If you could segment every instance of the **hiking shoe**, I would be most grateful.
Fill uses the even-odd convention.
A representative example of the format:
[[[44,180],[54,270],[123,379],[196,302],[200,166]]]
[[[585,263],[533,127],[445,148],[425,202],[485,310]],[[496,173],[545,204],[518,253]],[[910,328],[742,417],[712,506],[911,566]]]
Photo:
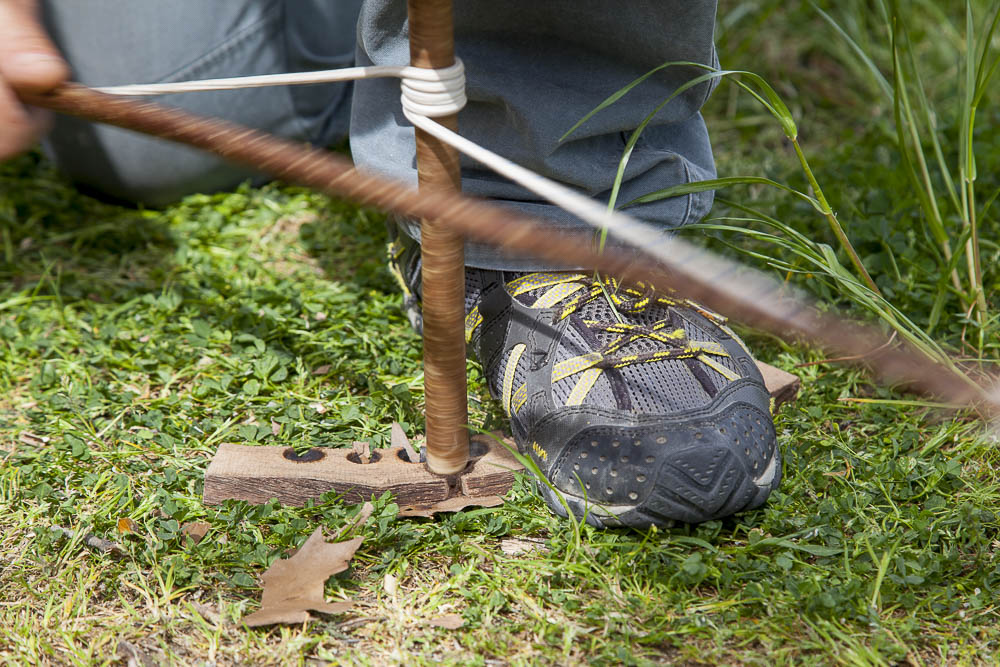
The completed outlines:
[[[667,526],[676,521],[703,522],[761,506],[780,481],[781,467],[768,392],[748,350],[720,316],[686,299],[641,287],[626,287],[609,278],[574,272],[511,273],[468,268],[466,272],[466,336],[472,355],[482,364],[492,395],[501,402],[520,452],[535,461],[549,483],[538,486],[550,509],[565,517],[568,510],[596,526]],[[394,241],[397,274],[413,304],[419,304],[419,252],[414,253],[406,239]]]

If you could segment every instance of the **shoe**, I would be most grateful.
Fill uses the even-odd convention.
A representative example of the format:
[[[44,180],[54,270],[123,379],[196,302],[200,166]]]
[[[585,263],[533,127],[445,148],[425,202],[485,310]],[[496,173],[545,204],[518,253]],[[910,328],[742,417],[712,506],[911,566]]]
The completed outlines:
[[[466,337],[472,356],[482,364],[492,395],[501,402],[520,452],[532,458],[548,481],[538,487],[551,510],[565,517],[568,511],[596,526],[666,527],[678,521],[697,523],[760,507],[781,480],[781,461],[771,414],[771,400],[751,354],[720,316],[688,300],[584,273],[562,272],[511,273],[468,268],[466,272]],[[401,236],[390,245],[390,256],[411,308],[419,306],[419,246]]]

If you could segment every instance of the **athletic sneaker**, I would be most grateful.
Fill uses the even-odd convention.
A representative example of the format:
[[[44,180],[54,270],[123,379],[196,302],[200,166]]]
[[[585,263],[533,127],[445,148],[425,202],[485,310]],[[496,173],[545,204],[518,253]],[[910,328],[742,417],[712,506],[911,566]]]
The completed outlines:
[[[501,402],[520,452],[535,461],[549,483],[538,486],[550,509],[565,517],[568,510],[596,526],[667,526],[676,521],[701,522],[760,507],[780,482],[781,464],[771,412],[770,397],[750,353],[721,316],[677,295],[659,293],[642,286],[630,287],[588,273],[566,272],[515,273],[467,268],[466,275],[466,338],[472,355],[482,364],[492,395]],[[402,236],[389,245],[392,262],[405,293],[412,322],[419,324],[419,246]]]

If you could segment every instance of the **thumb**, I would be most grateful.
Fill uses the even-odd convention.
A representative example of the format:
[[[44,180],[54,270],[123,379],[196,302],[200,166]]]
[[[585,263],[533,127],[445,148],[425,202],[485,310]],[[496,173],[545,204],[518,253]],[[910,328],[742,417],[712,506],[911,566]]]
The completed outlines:
[[[69,74],[68,66],[50,41],[38,19],[36,2],[32,0],[0,0],[0,77],[13,88],[35,92],[42,92],[51,89],[65,80]]]

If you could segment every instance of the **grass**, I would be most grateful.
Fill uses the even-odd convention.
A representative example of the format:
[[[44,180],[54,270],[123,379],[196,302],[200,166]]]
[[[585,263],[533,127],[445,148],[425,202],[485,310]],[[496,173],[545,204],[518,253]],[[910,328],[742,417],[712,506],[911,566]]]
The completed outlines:
[[[281,184],[189,199],[162,211],[136,211],[102,204],[75,191],[35,154],[0,165],[0,659],[9,664],[108,664],[128,646],[167,664],[345,663],[350,664],[702,664],[967,664],[995,662],[1000,633],[995,602],[1000,584],[1000,451],[978,423],[872,384],[861,370],[826,363],[801,368],[807,391],[776,418],[785,461],[783,486],[765,508],[732,519],[659,531],[596,531],[551,517],[524,479],[504,507],[469,511],[433,521],[398,519],[391,498],[379,499],[351,569],[327,582],[328,597],[358,599],[357,610],[300,627],[247,630],[238,619],[260,603],[256,576],[320,524],[333,531],[355,510],[331,497],[304,509],[201,504],[201,481],[208,461],[220,441],[342,446],[359,437],[383,445],[393,419],[413,434],[422,417],[419,340],[399,311],[400,299],[383,263],[380,215]],[[920,326],[930,322],[943,274],[922,226],[926,210],[897,149],[893,105],[874,93],[870,70],[810,6],[762,0],[722,3],[719,46],[725,61],[760,73],[785,100],[814,173],[851,241],[886,298]],[[781,127],[733,87],[719,89],[708,109],[721,175],[747,173],[789,184],[801,177],[799,160]],[[944,24],[930,3],[914,3],[909,32],[931,101],[939,105],[943,155],[957,160],[959,116],[946,105],[962,65],[933,34],[962,39],[963,7]],[[815,243],[836,243],[827,221],[808,202],[756,185],[727,194],[735,203],[788,223]],[[790,275],[837,308],[850,303],[830,283],[809,276],[798,260],[750,237],[715,234],[715,245],[802,270]],[[864,2],[825,7],[862,47],[884,61],[886,36]],[[1000,147],[989,127],[996,114],[984,99],[974,142],[981,191],[996,190]],[[976,317],[959,316],[961,296],[947,288],[934,335],[947,350],[957,350]],[[816,350],[751,334],[748,339],[762,358],[787,369],[823,358]],[[986,297],[996,282],[996,222],[988,212],[977,220]],[[475,366],[470,366],[476,424],[499,423]],[[990,359],[996,350],[995,323],[984,323],[983,350],[966,346],[968,357]],[[105,554],[81,542],[88,533],[120,543],[123,555]],[[212,526],[203,541],[193,544],[180,528],[197,520]],[[429,621],[447,612],[463,615],[459,630],[435,629]],[[506,556],[511,540],[538,540],[533,551]],[[751,217],[721,204],[713,216]],[[136,522],[130,533],[117,530],[124,517]]]
[[[836,17],[813,4],[813,9],[850,51],[850,57],[875,83],[872,93],[892,107],[895,147],[901,164],[894,175],[906,175],[922,214],[918,225],[929,243],[920,250],[938,269],[924,274],[937,282],[927,323],[912,319],[882,293],[828,200],[803,149],[796,119],[780,94],[761,75],[744,70],[726,70],[692,62],[664,62],[610,95],[568,131],[564,138],[609,106],[621,103],[631,90],[664,69],[686,67],[693,77],[652,109],[629,137],[619,163],[608,206],[615,208],[620,186],[633,149],[650,122],[681,93],[696,85],[726,80],[765,111],[780,128],[800,167],[806,190],[763,176],[727,176],[689,184],[674,185],[638,196],[622,207],[695,193],[749,185],[773,188],[796,204],[806,203],[826,220],[842,255],[848,259],[849,271],[832,246],[822,241],[822,234],[804,234],[798,227],[749,203],[720,199],[733,213],[690,228],[744,235],[771,252],[744,248],[744,252],[785,273],[817,276],[843,295],[843,299],[866,309],[911,346],[970,381],[984,377],[980,368],[955,365],[949,343],[941,344],[930,335],[940,322],[946,307],[957,301],[952,317],[964,320],[962,341],[981,358],[995,356],[993,348],[987,353],[988,326],[994,319],[987,306],[982,257],[986,243],[978,230],[1000,192],[999,188],[980,206],[977,202],[976,118],[1000,63],[992,45],[1000,24],[1000,3],[965,2],[963,39],[956,43],[954,56],[965,60],[959,72],[959,85],[947,92],[962,101],[952,110],[954,127],[945,126],[923,83],[917,45],[910,39],[908,27],[922,3],[877,0],[874,11],[854,4],[845,16],[878,15],[889,46],[887,66],[892,70],[891,83],[882,72],[871,44],[872,28],[847,30]],[[946,155],[942,143],[949,132],[956,138],[957,155]],[[902,279],[889,247],[895,275],[885,276],[889,281]],[[955,175],[949,168],[950,161],[958,163]],[[933,17],[948,22],[947,14]],[[937,190],[948,192],[939,198]],[[966,329],[972,330],[967,342]]]

